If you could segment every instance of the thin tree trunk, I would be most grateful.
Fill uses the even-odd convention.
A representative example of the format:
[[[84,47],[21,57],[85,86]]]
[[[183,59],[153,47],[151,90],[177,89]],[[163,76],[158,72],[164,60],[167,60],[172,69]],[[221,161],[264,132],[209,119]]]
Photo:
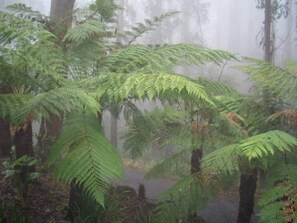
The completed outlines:
[[[265,0],[265,12],[264,29],[264,42],[265,60],[266,62],[270,62],[272,61],[271,48],[271,22],[272,24],[271,15],[272,11],[271,10],[271,0]]]
[[[0,158],[5,158],[10,156],[10,151],[12,144],[11,138],[10,125],[5,119],[1,118],[0,119],[0,154]]]
[[[115,146],[113,147],[117,148],[118,140],[118,122],[116,117],[114,117],[111,113],[111,122],[110,135],[111,133],[110,137],[111,143]]]
[[[253,169],[253,170],[241,174],[240,181],[239,192],[240,196],[239,207],[237,222],[238,223],[250,223],[253,212],[254,204],[254,200],[257,184],[258,176],[257,178],[258,173],[257,169]]]

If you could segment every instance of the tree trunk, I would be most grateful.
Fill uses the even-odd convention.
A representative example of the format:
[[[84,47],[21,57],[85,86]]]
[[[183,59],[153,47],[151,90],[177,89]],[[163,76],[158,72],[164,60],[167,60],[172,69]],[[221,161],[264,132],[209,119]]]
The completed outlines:
[[[111,133],[110,137],[111,143],[115,146],[113,147],[117,148],[118,129],[118,122],[116,117],[114,117],[111,113],[111,122],[110,135]]]
[[[72,13],[74,6],[75,0],[63,0],[65,1],[59,0],[51,0],[50,19],[54,26],[54,32],[58,34],[59,35],[64,36],[64,35],[71,26],[72,22]]]
[[[271,47],[271,22],[272,24],[271,15],[272,11],[271,10],[271,0],[265,0],[265,12],[264,29],[264,42],[265,60],[267,62],[272,62]]]
[[[63,122],[63,115],[62,111],[60,116],[58,116],[50,113],[49,120],[47,120],[44,118],[42,118],[39,132],[38,141],[39,147],[42,149],[43,153],[39,155],[41,155],[41,159],[45,161],[47,158],[49,154],[50,150],[50,148],[56,139],[59,137]]]
[[[83,194],[80,186],[76,183],[74,183],[75,181],[74,179],[70,186],[70,194],[69,203],[69,207],[67,215],[67,219],[71,221],[69,222],[76,222],[76,219],[79,218],[83,208]]]
[[[33,141],[32,136],[33,136],[32,131],[32,122],[30,121],[29,120],[27,124],[26,122],[26,126],[20,127],[15,133],[14,141],[15,145],[16,157],[17,159],[21,157],[26,155],[29,156],[34,157],[33,145]]]
[[[239,193],[240,197],[238,214],[237,223],[250,223],[252,214],[253,214],[254,203],[254,199],[257,185],[257,177],[258,173],[257,169],[253,169],[253,170],[241,174],[240,180]]]
[[[191,158],[191,174],[193,174],[199,172],[201,167],[201,161],[203,154],[203,150],[201,149],[196,149],[192,151]]]
[[[0,154],[0,158],[5,158],[10,156],[10,151],[12,144],[11,138],[10,125],[5,119],[1,118],[0,119]]]

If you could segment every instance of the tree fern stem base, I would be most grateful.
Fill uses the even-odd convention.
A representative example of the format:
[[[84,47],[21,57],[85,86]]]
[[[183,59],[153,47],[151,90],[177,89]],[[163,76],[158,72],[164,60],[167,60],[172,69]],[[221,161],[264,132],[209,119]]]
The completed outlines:
[[[5,120],[1,118],[0,119],[0,153],[0,157],[8,157],[10,156],[11,142],[11,136],[10,127],[9,123]]]
[[[252,214],[253,214],[254,202],[254,198],[256,190],[258,176],[257,178],[258,173],[257,169],[253,169],[253,170],[241,174],[240,181],[239,193],[240,195],[239,209],[238,214],[237,223],[250,223]]]

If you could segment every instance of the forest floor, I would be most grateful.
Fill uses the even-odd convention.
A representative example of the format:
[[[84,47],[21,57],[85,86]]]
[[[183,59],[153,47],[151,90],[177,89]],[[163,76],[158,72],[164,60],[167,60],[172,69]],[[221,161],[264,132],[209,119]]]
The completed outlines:
[[[12,187],[8,181],[1,174],[0,182],[0,223],[15,223],[19,222],[26,223],[63,223],[67,222],[65,218],[67,214],[68,210],[69,188],[54,181],[48,173],[42,172],[37,182],[33,184],[29,191],[28,196],[22,207],[20,206],[20,202],[16,202],[18,195],[17,197],[16,189]],[[216,200],[208,204],[204,209],[200,210],[199,214],[204,218],[207,223],[230,223],[235,222],[237,210],[238,202],[237,192],[235,191],[223,194]],[[144,173],[139,169],[127,167],[125,169],[125,176],[123,180],[115,183],[119,185],[126,185],[132,187],[137,191],[139,185],[142,184],[146,187],[146,195],[149,200],[154,201],[158,194],[164,191],[173,185],[176,181],[172,179],[158,179],[144,180]],[[29,216],[29,221],[20,220],[20,214]],[[253,216],[253,223],[257,222],[256,216]],[[6,221],[1,220],[2,216],[6,216]],[[1,167],[0,168],[0,172],[2,172]]]
[[[20,200],[16,188],[12,186],[6,178],[5,180],[1,174],[0,180],[0,223],[16,223],[20,222],[25,223],[59,223],[66,222],[65,217],[67,214],[68,209],[69,189],[63,185],[56,182],[46,173],[42,173],[36,182],[30,186],[27,198],[24,202],[20,202]],[[0,172],[2,172],[1,167]]]

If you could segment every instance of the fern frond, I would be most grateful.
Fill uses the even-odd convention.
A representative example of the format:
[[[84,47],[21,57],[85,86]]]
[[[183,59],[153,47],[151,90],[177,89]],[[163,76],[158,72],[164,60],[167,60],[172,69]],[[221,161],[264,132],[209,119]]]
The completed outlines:
[[[47,23],[49,20],[50,19],[46,16],[37,11],[32,10],[32,8],[20,3],[16,3],[8,6],[5,8],[8,10],[13,14],[22,18],[33,21],[33,22],[35,21],[41,23]]]
[[[291,99],[296,97],[297,93],[296,88],[297,90],[297,83],[296,70],[290,70],[284,69],[266,62],[249,58],[244,59],[249,63],[249,65],[241,67],[243,71],[251,75],[251,77],[261,84],[265,87],[271,90],[275,95],[283,97],[287,97]],[[291,65],[290,68],[295,67]]]
[[[68,30],[64,37],[63,42],[71,42],[73,41],[77,43],[79,42],[83,42],[84,41],[95,37],[99,38],[101,37],[102,38],[105,34],[106,36],[106,28],[104,23],[97,21],[99,20],[90,19],[79,25],[72,28]]]
[[[205,155],[202,160],[202,168],[204,171],[211,172],[215,172],[219,171],[230,172],[230,173],[238,170],[237,157],[239,155],[237,151],[239,144],[232,144],[216,150],[210,153]]]
[[[109,180],[113,178],[121,178],[123,174],[123,168],[121,158],[108,140],[103,136],[95,115],[88,113],[72,113],[66,120],[62,130],[61,135],[57,141],[53,146],[50,157],[49,163],[52,164],[54,169],[53,174],[58,179],[69,184],[74,181],[82,186],[83,190],[92,196],[96,201],[102,205],[104,204],[104,192],[108,189]]]
[[[9,117],[7,118],[12,119],[16,113],[17,112],[18,112],[20,108],[26,104],[33,97],[32,95],[16,94],[0,94],[0,117],[4,118],[5,117]]]
[[[174,16],[180,12],[177,11],[171,11],[173,12],[168,12],[152,19],[145,19],[144,23],[137,23],[136,26],[131,27],[131,29],[132,31],[125,32],[125,38],[128,45],[132,44],[136,39],[143,35],[143,34],[148,32],[154,30],[156,26],[157,26],[162,22],[167,19]]]
[[[216,194],[217,190],[216,184],[212,183],[211,176],[201,175],[195,179],[191,176],[185,178],[179,182],[174,186],[164,193],[161,196],[158,200],[156,211],[157,212],[152,221],[157,223],[170,222],[177,222],[180,220],[185,220],[181,222],[187,222],[187,218],[192,214],[196,212],[196,210],[202,207]]]
[[[98,89],[99,94],[106,92],[108,99],[115,102],[123,101],[130,98],[133,98],[137,100],[145,99],[154,100],[158,98],[169,99],[181,99],[186,101],[189,103],[197,104],[201,103],[212,107],[214,104],[200,85],[192,82],[188,79],[180,75],[168,74],[147,74],[139,73],[131,74],[110,73],[94,78],[90,78],[81,82],[81,86],[90,88],[94,90]]]
[[[39,94],[27,101],[27,104],[20,108],[15,116],[15,121],[20,122],[26,118],[29,114],[37,112],[37,113],[41,114],[45,117],[49,117],[50,112],[60,117],[61,111],[82,110],[86,110],[90,111],[95,115],[99,110],[99,105],[97,101],[90,95],[89,95],[83,90],[73,87],[67,86],[60,88],[56,88],[44,93]]]
[[[256,158],[262,158],[268,156],[269,154],[272,155],[277,152],[291,152],[291,151],[297,144],[297,139],[294,137],[284,132],[278,130],[274,130],[268,132],[256,135],[248,138],[240,142],[239,148],[241,153],[245,156],[250,160]]]
[[[202,47],[198,45],[192,44],[175,44],[173,45],[165,45],[158,48],[153,48],[149,46],[137,45],[130,46],[116,51],[112,53],[108,56],[104,62],[112,71],[123,73],[137,72],[148,73],[154,73],[159,72],[164,73],[171,72],[176,66],[181,65],[201,65],[210,62],[221,64],[225,59],[232,60],[237,59],[231,54],[227,52],[218,50],[213,50]],[[113,68],[116,67],[116,70]]]
[[[264,193],[259,200],[258,205],[261,209],[260,210],[260,223],[269,222],[285,222],[283,223],[291,222],[295,222],[297,219],[296,201],[297,199],[297,177],[296,172],[297,168],[296,165],[290,164],[284,164],[278,165],[269,170],[271,174],[267,176],[269,183],[270,188],[266,191]]]
[[[208,94],[213,96],[217,96],[221,95],[226,97],[228,95],[235,97],[235,96],[239,97],[240,95],[238,91],[232,88],[232,87],[220,82],[214,81],[206,78],[200,77],[197,80],[193,79],[193,82],[197,83],[203,86],[204,86],[205,90]]]
[[[170,157],[167,157],[166,159],[155,165],[146,173],[145,178],[149,179],[152,178],[156,177],[173,176],[178,176],[183,175],[190,172],[190,167],[189,163],[191,151],[189,149],[185,149],[181,151],[177,153],[176,153]]]

